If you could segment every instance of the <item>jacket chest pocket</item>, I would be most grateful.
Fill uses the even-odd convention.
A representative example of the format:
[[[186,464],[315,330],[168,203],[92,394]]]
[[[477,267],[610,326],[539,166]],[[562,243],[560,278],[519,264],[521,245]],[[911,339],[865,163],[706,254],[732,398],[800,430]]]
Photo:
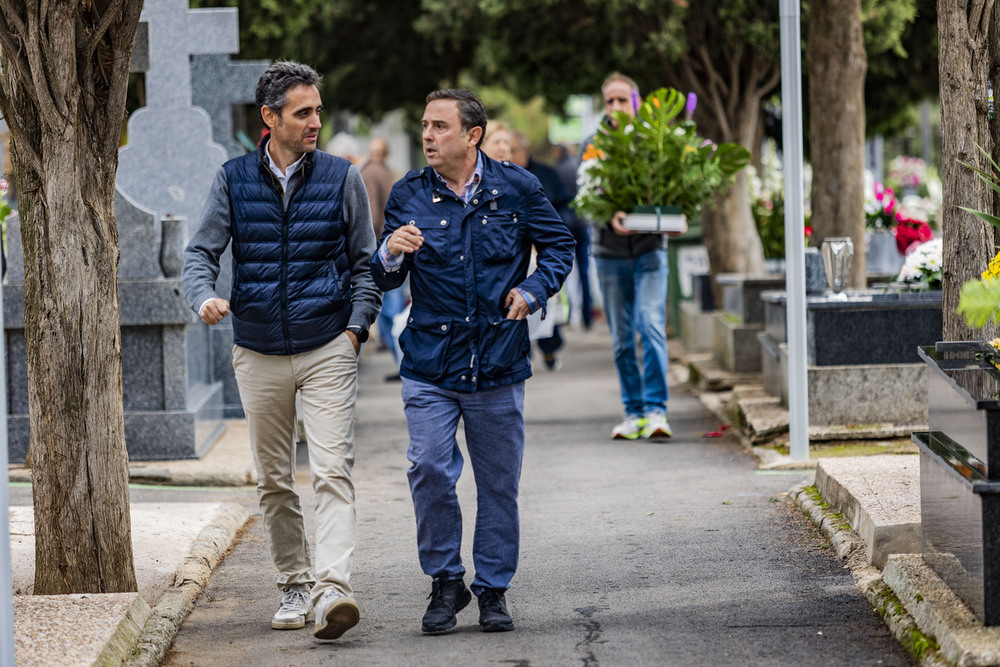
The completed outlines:
[[[478,216],[474,221],[480,233],[483,261],[487,263],[501,263],[511,261],[517,254],[522,241],[522,229],[517,212],[504,212],[485,212]]]
[[[423,240],[423,244],[414,254],[414,262],[419,265],[441,266],[447,264],[450,258],[449,230],[451,226],[449,217],[442,216],[417,216],[408,220],[407,224],[417,226],[421,233]]]

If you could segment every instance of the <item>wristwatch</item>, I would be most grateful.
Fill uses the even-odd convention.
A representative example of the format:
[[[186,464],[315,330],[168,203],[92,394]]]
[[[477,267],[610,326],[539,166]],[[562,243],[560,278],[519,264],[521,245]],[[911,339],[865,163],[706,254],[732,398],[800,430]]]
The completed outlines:
[[[354,333],[360,343],[366,342],[369,336],[368,330],[361,327],[357,325],[350,325],[345,328]]]

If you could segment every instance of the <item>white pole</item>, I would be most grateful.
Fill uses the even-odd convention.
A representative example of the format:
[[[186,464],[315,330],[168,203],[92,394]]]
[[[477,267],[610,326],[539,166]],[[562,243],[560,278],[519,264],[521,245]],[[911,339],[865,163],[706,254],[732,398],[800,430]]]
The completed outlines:
[[[806,322],[803,169],[800,12],[798,0],[780,0],[781,82],[783,141],[783,155],[785,179],[785,222],[788,370],[788,385],[790,452],[792,460],[809,460],[808,409],[808,389],[806,359]]]
[[[5,336],[3,334],[3,309],[2,286],[0,286],[0,464],[0,528],[0,532],[3,536],[0,545],[0,667],[15,667],[12,565],[11,558],[9,520],[9,488],[8,453],[6,367]]]

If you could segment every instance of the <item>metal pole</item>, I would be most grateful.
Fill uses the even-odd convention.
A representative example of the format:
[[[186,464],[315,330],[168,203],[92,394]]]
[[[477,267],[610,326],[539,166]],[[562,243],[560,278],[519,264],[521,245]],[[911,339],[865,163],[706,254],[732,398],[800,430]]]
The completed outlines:
[[[806,359],[806,320],[803,170],[800,11],[798,0],[780,0],[781,86],[783,136],[783,156],[785,179],[785,233],[786,263],[788,382],[790,452],[792,460],[809,460],[808,409],[808,389]]]
[[[3,308],[2,285],[0,285],[0,464],[0,532],[3,536],[0,546],[0,667],[15,667],[14,637],[13,590],[9,519],[9,488],[6,367],[5,337],[3,333]]]

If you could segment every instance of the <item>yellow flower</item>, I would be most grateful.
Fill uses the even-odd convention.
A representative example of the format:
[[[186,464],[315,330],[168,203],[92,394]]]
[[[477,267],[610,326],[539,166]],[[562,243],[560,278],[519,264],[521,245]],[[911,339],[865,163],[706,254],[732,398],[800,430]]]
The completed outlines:
[[[605,154],[601,151],[595,148],[594,144],[588,144],[586,150],[582,156],[582,160],[585,161],[597,158],[602,160],[605,159]]]
[[[1000,278],[1000,253],[998,253],[990,262],[987,269],[982,274],[982,279],[985,280],[991,278]]]
[[[993,347],[995,349],[1000,350],[1000,338],[995,338],[989,342],[989,345]]]

